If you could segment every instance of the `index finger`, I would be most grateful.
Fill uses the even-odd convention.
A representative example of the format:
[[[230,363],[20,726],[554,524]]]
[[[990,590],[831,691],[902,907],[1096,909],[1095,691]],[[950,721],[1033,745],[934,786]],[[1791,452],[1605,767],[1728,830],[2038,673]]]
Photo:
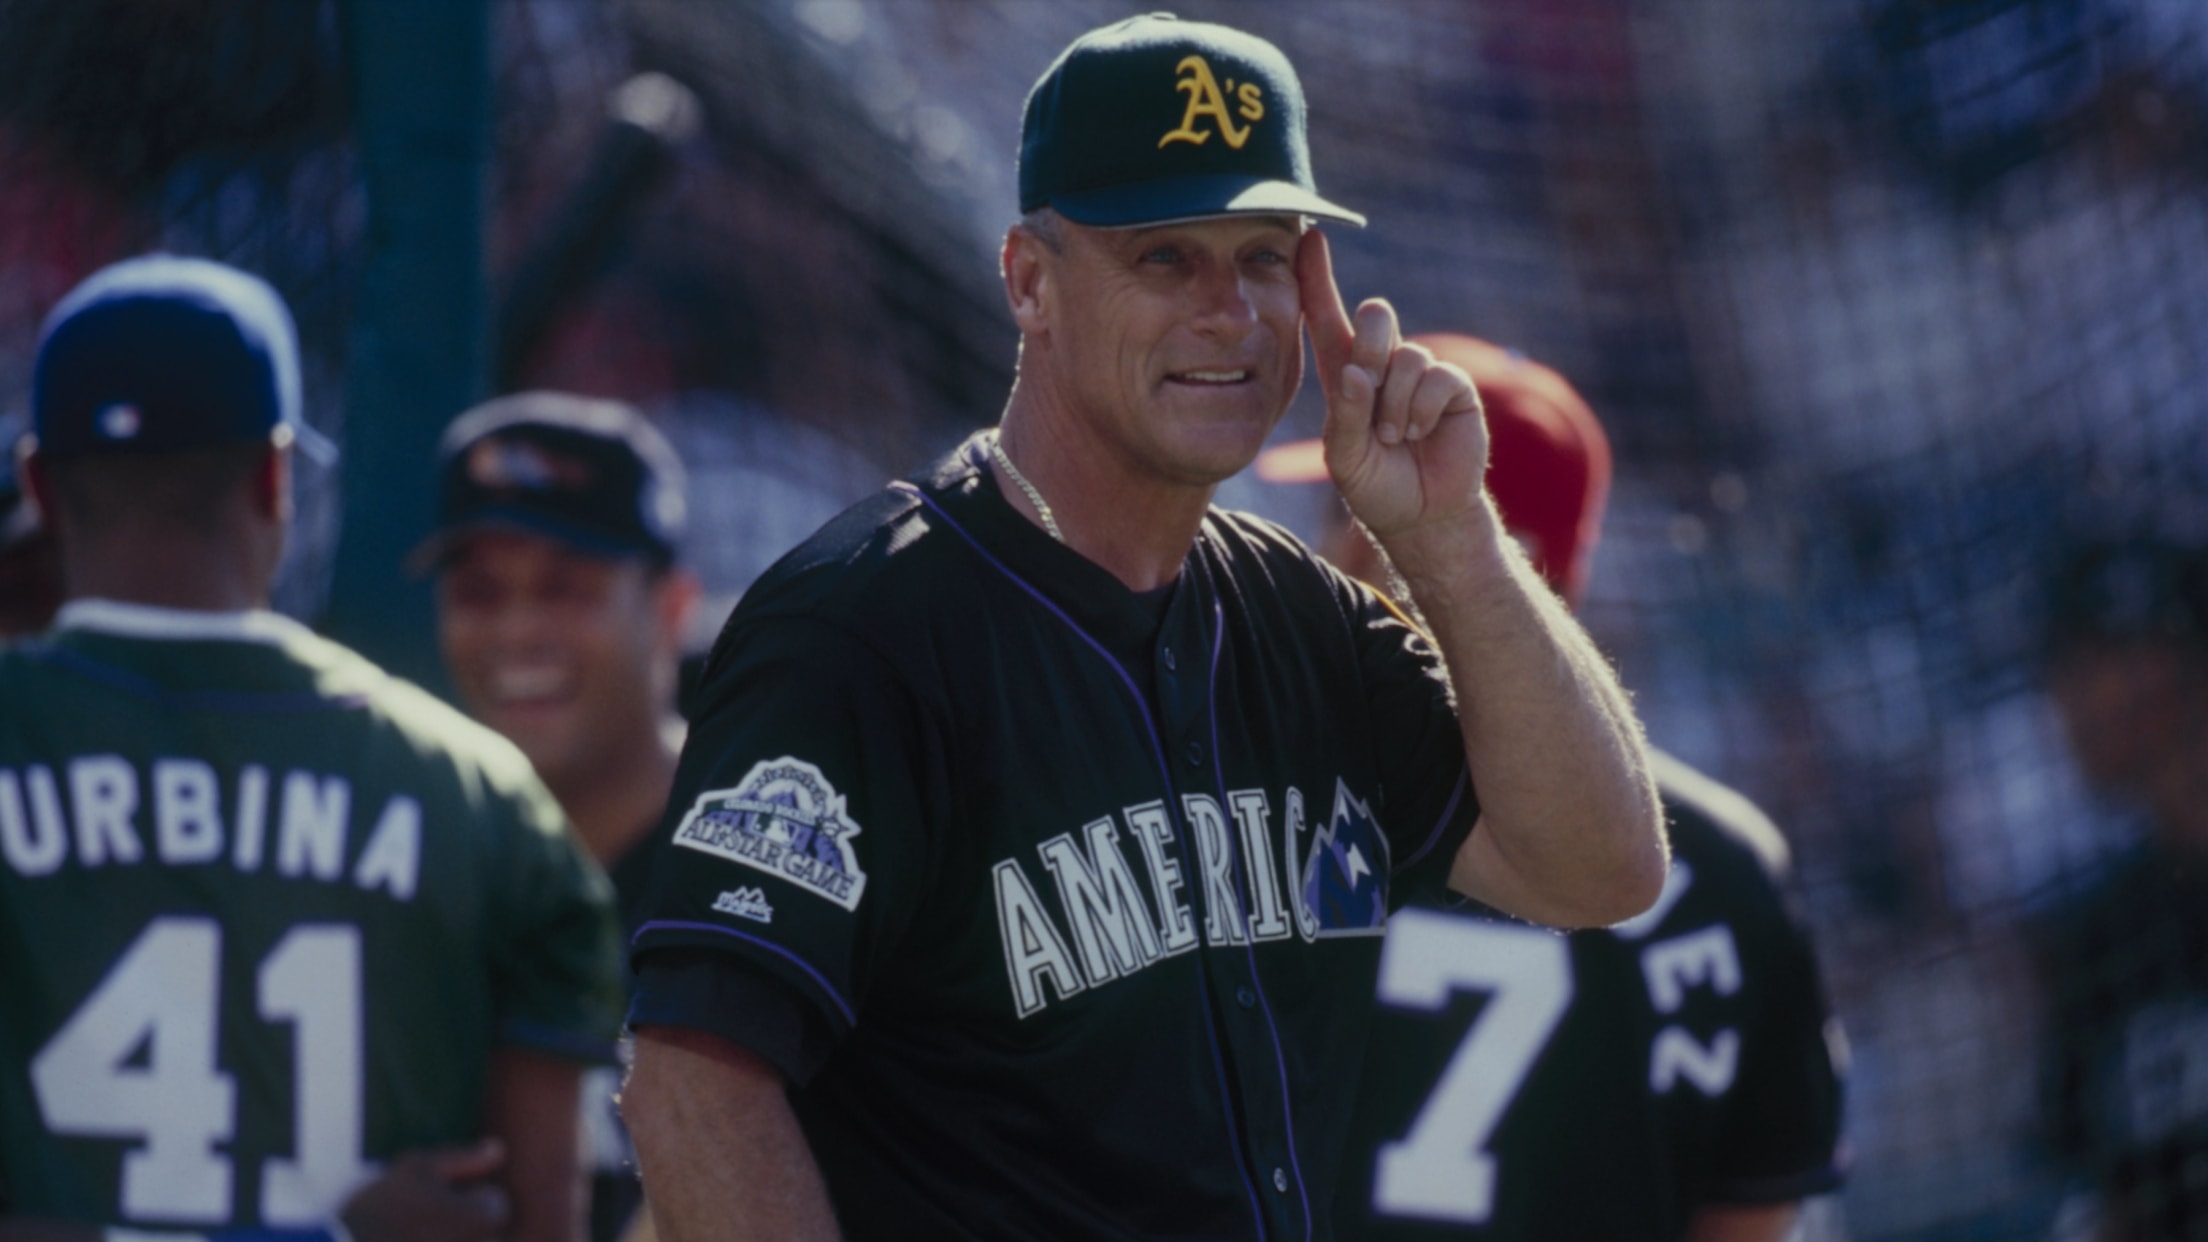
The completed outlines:
[[[1354,342],[1354,332],[1332,271],[1330,249],[1324,234],[1315,226],[1306,231],[1297,252],[1296,263],[1301,306],[1311,339],[1321,386],[1330,403],[1338,394],[1343,368],[1349,363]]]

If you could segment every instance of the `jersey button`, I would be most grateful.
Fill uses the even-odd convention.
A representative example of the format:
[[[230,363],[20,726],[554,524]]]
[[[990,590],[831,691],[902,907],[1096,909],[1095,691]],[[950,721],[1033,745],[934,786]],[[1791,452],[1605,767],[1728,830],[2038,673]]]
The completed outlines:
[[[1176,658],[1171,648],[1167,647],[1162,650],[1162,660],[1165,667],[1169,672],[1177,669]]]
[[[1201,742],[1192,740],[1187,744],[1186,753],[1187,762],[1192,766],[1201,766],[1204,758],[1204,748]]]
[[[1272,1172],[1272,1182],[1277,1192],[1285,1194],[1289,1187],[1289,1180],[1286,1172],[1277,1166]]]
[[[1255,992],[1246,985],[1237,989],[1235,997],[1238,1004],[1245,1009],[1249,1009],[1255,1006],[1257,998]]]

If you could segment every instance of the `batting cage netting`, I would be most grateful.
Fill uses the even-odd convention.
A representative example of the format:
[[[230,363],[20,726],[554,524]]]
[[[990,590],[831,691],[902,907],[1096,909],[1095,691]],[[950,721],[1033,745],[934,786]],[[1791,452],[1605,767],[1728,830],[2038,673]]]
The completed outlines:
[[[2206,706],[2124,711],[2066,732],[2053,655],[2063,635],[2208,637],[2197,566],[2208,522],[2208,7],[2197,0],[1182,0],[1180,14],[1237,24],[1279,43],[1304,75],[1320,189],[1372,220],[1331,234],[1344,295],[1390,297],[1409,331],[1464,331],[1523,351],[1569,377],[1609,427],[1618,475],[1582,618],[1617,661],[1658,744],[1748,793],[1784,828],[1850,1051],[1848,1188],[1809,1217],[1809,1236],[1867,1239],[2091,1238],[2120,1195],[2208,1204],[2208,948],[2199,918],[2144,929],[2192,942],[2109,955],[2083,994],[2055,968],[2086,904],[2127,866],[2200,877],[2199,777],[2189,845],[2168,792],[2083,752],[2183,747],[2208,771]],[[1074,34],[1149,6],[1093,0],[499,0],[488,7],[481,388],[568,387],[633,399],[675,438],[693,475],[693,559],[722,614],[756,572],[837,508],[997,417],[1017,344],[995,273],[1025,89]],[[218,256],[267,275],[299,316],[311,419],[352,449],[347,376],[380,221],[363,179],[358,11],[339,0],[0,0],[0,430],[21,430],[39,317],[99,264],[152,247]],[[429,478],[358,471],[310,471],[279,605],[323,621],[346,573],[342,501],[426,496]],[[1242,478],[1221,499],[1313,532],[1325,490]],[[2190,962],[2190,988],[2141,1000],[2124,977],[2157,953]],[[2082,1067],[2057,1058],[2084,1020],[2116,1024]],[[2142,547],[2195,559],[2195,580],[2125,560]],[[1321,411],[1307,386],[1279,438],[1314,435]],[[2108,1154],[2112,1133],[2164,1153],[2145,1163]],[[2141,1237],[2208,1237],[2203,1216]]]

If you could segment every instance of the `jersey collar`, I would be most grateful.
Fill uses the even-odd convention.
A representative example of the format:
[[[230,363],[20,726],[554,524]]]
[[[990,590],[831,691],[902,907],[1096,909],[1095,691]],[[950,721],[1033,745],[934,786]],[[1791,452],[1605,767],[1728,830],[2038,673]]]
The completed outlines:
[[[216,612],[177,609],[95,598],[70,601],[56,613],[54,630],[86,630],[139,639],[186,641],[241,641],[277,646],[312,633],[305,626],[283,615],[267,610]]]
[[[1162,620],[1157,602],[1137,595],[1101,566],[1056,540],[1013,506],[988,465],[987,431],[982,431],[908,482],[934,497],[1011,575],[1045,594],[1085,631],[1120,653],[1147,648],[1194,593],[1176,588]],[[1200,550],[1193,547],[1174,585],[1188,584],[1191,568],[1203,560]]]

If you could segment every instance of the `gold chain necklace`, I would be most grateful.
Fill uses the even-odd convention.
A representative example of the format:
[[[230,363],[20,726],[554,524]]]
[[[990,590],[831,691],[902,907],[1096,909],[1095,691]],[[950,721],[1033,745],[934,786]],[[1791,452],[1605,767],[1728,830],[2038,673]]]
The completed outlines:
[[[1057,542],[1065,543],[1065,537],[1056,522],[1051,509],[1038,490],[1015,466],[1003,448],[1000,433],[991,436],[990,453],[994,462],[1022,491],[1036,510],[1045,529]]]

